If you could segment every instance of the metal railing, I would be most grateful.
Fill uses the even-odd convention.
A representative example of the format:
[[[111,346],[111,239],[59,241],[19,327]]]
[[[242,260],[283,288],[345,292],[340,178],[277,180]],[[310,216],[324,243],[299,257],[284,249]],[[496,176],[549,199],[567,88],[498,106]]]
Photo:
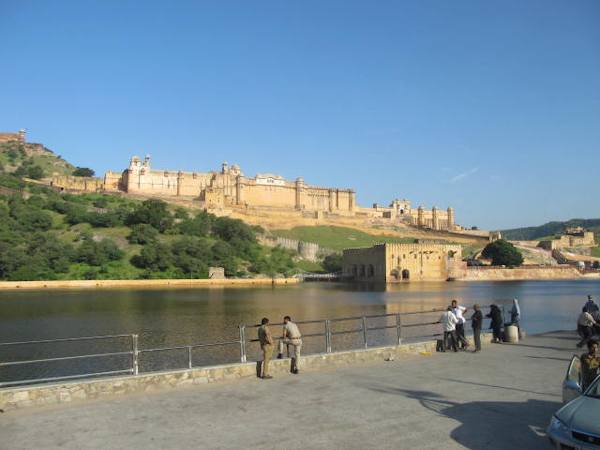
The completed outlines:
[[[109,335],[68,338],[0,343],[0,348],[49,344],[90,341],[111,340],[122,339],[126,338],[130,340],[130,350],[125,351],[96,353],[22,360],[4,362],[0,362],[0,370],[4,367],[9,367],[66,361],[70,361],[88,359],[98,359],[119,356],[131,356],[131,367],[124,369],[101,371],[89,373],[48,377],[42,377],[31,379],[26,379],[4,382],[0,382],[0,387],[13,386],[27,384],[66,380],[96,376],[105,376],[123,374],[129,374],[136,375],[139,373],[138,366],[138,334],[121,334],[119,335]]]
[[[97,352],[64,356],[38,358],[0,362],[0,376],[3,368],[57,363],[61,361],[100,360],[112,357],[128,357],[127,367],[114,370],[100,370],[83,373],[51,376],[35,376],[30,378],[0,382],[0,388],[5,387],[95,377],[156,372],[157,370],[140,370],[140,356],[147,354],[155,354],[185,350],[187,355],[185,366],[181,365],[176,369],[190,369],[197,367],[194,363],[193,350],[198,349],[205,349],[232,346],[239,346],[239,360],[243,363],[248,361],[248,346],[259,342],[259,338],[248,338],[248,329],[256,329],[261,326],[241,324],[239,328],[239,338],[235,340],[164,347],[139,349],[138,334],[127,334],[70,338],[0,343],[0,348],[89,341],[93,342],[126,339],[127,349],[119,351]],[[353,335],[360,336],[361,348],[388,346],[392,344],[380,342],[375,345],[369,345],[369,336],[373,331],[393,330],[393,345],[401,345],[406,338],[412,341],[435,338],[443,335],[439,330],[406,334],[405,330],[410,330],[435,326],[439,324],[439,318],[405,323],[404,318],[444,312],[446,308],[411,312],[345,317],[329,319],[301,321],[294,322],[305,329],[317,326],[320,331],[303,333],[302,338],[322,338],[323,342],[319,346],[325,354],[348,349],[334,349],[333,341],[336,336]],[[375,319],[383,319],[383,325],[371,325],[369,322]],[[336,325],[350,323],[351,329],[337,329]],[[282,326],[284,323],[272,323],[270,327]],[[277,336],[273,338],[282,340],[283,336]]]

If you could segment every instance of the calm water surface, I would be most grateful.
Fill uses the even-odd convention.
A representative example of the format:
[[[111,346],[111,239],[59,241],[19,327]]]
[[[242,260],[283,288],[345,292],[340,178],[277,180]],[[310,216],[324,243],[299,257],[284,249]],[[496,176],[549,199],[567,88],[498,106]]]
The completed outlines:
[[[523,327],[530,333],[575,328],[576,316],[585,302],[587,293],[600,299],[600,280],[562,281],[415,283],[385,286],[332,283],[306,283],[291,286],[242,288],[236,287],[181,289],[115,290],[57,290],[0,292],[0,342],[61,338],[66,337],[137,333],[140,337],[140,348],[234,340],[238,338],[239,323],[255,324],[265,315],[278,323],[286,313],[296,320],[306,320],[424,310],[447,305],[452,298],[457,298],[463,305],[499,303],[509,307],[513,297],[520,299]],[[91,348],[80,344],[51,349],[41,346],[8,350],[0,350],[0,359],[8,360],[44,357],[56,350],[66,354],[114,349],[116,344],[112,342],[104,349],[95,342]],[[239,358],[239,346],[194,351],[194,361],[198,364],[234,361]],[[178,366],[187,355],[174,355],[159,363],[158,355],[148,354],[142,364],[150,368],[167,368],[164,364]],[[308,351],[321,351],[323,346],[321,338],[305,343]],[[333,345],[339,349],[361,344],[342,337]],[[375,343],[384,343],[393,338],[389,332],[373,338]],[[303,333],[320,332],[320,328],[311,329],[307,326]],[[0,382],[10,371],[0,371]],[[121,341],[121,345],[125,350],[128,344]],[[257,352],[250,348],[250,356]],[[347,327],[357,326],[348,322]]]

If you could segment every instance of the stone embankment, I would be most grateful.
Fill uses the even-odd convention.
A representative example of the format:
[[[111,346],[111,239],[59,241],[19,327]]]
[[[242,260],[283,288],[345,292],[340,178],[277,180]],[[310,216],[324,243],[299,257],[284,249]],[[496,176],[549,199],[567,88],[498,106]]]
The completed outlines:
[[[257,377],[257,362],[251,362],[198,368],[185,370],[169,371],[127,376],[77,381],[35,386],[0,389],[0,408],[5,410],[101,398],[126,394],[150,392],[166,389],[192,385],[201,385],[209,383]],[[389,360],[405,355],[432,354],[437,346],[435,341],[424,342],[322,354],[308,355],[302,358],[302,370],[312,370],[331,369],[332,367]],[[289,359],[271,361],[271,373],[278,375],[289,374]],[[481,339],[483,343],[489,342],[489,336],[484,334]]]
[[[573,266],[527,266],[515,268],[503,268],[487,266],[482,266],[478,267],[468,267],[461,275],[454,278],[461,281],[495,281],[532,280],[578,279],[583,277],[582,273]]]
[[[249,278],[247,279],[162,279],[140,280],[62,280],[40,281],[6,281],[0,282],[0,290],[29,289],[66,289],[73,288],[77,289],[84,288],[162,288],[169,287],[176,288],[237,286],[241,287],[261,285],[280,285],[295,284],[302,281],[297,278]]]

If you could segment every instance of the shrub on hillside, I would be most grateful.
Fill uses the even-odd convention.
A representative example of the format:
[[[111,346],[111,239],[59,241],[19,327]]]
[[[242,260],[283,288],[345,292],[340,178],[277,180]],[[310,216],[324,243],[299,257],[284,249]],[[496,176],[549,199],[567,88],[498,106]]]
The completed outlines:
[[[165,202],[153,199],[151,200],[147,200],[136,206],[134,210],[126,217],[126,225],[147,224],[151,225],[159,231],[163,233],[173,225],[173,218],[170,213]]]
[[[9,200],[10,214],[16,221],[19,225],[21,231],[31,232],[34,231],[45,231],[51,228],[52,224],[52,218],[48,212],[33,206],[26,204],[19,196],[14,196]]]
[[[27,167],[26,172],[26,176],[29,178],[37,180],[42,179],[45,175],[44,171],[40,166],[35,165]]]
[[[203,211],[195,216],[194,218],[187,218],[183,220],[178,226],[179,231],[183,234],[193,236],[206,236],[210,233],[213,222],[214,222],[215,216]]]
[[[80,177],[92,177],[95,175],[95,171],[89,168],[83,167],[77,167],[72,173],[73,176]]]
[[[133,244],[147,244],[153,242],[155,242],[158,236],[158,232],[155,228],[150,225],[146,224],[136,224],[131,227],[131,231],[128,237],[128,241]]]
[[[100,266],[109,262],[121,259],[123,257],[123,253],[114,242],[109,239],[104,239],[98,243],[92,240],[85,240],[78,248],[76,252],[76,260],[93,266]]]
[[[142,249],[140,255],[134,255],[131,259],[131,263],[135,266],[142,269],[148,269],[152,271],[162,271],[166,270],[170,267],[172,260],[170,249],[165,245],[159,242],[155,242],[145,245]]]

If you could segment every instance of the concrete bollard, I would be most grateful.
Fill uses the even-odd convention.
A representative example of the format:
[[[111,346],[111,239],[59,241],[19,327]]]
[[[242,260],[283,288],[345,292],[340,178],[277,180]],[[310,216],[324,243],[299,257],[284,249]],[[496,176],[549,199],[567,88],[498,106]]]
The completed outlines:
[[[519,338],[518,329],[515,325],[509,325],[505,327],[505,336],[506,342],[511,343],[517,343],[519,342]]]

